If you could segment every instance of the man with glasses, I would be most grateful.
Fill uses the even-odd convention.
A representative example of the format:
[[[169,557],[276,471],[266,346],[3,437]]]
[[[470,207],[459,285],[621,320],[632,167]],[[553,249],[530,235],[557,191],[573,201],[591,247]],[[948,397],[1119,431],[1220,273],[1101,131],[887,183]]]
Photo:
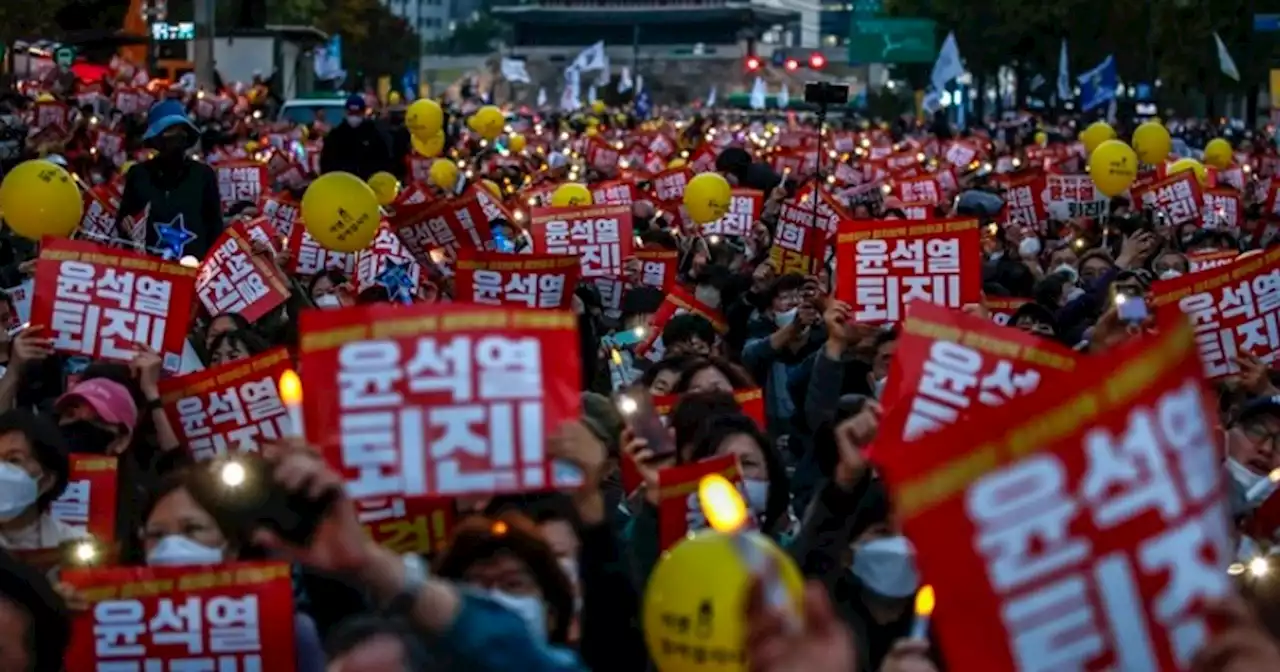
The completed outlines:
[[[1280,466],[1280,410],[1280,395],[1255,398],[1244,404],[1236,418],[1229,426],[1226,433],[1226,468],[1231,478],[1233,501],[1244,504],[1246,510],[1255,507],[1270,494],[1271,488],[1264,488],[1261,483],[1269,480],[1268,475]]]

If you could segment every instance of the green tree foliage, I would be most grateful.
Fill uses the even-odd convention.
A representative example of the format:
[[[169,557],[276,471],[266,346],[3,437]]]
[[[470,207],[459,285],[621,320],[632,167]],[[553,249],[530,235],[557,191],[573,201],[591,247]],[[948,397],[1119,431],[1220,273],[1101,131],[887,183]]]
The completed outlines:
[[[421,42],[413,27],[405,19],[395,16],[380,0],[277,0],[271,3],[272,21],[292,25],[311,25],[329,34],[340,34],[343,39],[344,67],[351,73],[362,73],[368,77],[389,74],[399,75],[411,63],[415,63],[420,56]]]
[[[6,46],[11,45],[14,40],[25,39],[56,38],[58,31],[56,20],[57,12],[66,4],[66,0],[0,0],[0,39]]]

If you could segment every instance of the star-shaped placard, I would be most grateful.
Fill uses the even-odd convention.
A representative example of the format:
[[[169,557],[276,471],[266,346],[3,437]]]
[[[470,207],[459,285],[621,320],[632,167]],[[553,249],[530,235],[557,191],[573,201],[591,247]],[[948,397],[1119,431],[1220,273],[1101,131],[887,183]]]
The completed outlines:
[[[377,283],[387,291],[388,297],[392,302],[411,303],[414,286],[411,270],[412,261],[406,261],[399,263],[388,260],[379,274],[376,278]]]
[[[185,219],[183,214],[179,214],[169,222],[154,222],[153,226],[157,237],[157,243],[152,251],[157,253],[165,260],[178,260],[184,255],[185,247],[197,238],[197,234],[185,228]]]

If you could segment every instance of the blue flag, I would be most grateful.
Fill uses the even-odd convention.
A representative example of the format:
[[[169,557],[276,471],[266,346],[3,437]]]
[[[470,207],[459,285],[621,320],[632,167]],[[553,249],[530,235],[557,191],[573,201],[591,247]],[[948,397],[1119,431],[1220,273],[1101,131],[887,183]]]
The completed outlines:
[[[401,86],[404,99],[409,102],[413,101],[417,98],[419,86],[418,85],[418,65],[415,63],[408,66],[402,77]]]
[[[648,119],[652,110],[652,104],[648,90],[642,90],[636,97],[634,105],[635,113],[636,117],[640,119]]]
[[[1103,62],[1091,70],[1080,75],[1077,79],[1080,89],[1079,102],[1081,110],[1085,112],[1106,104],[1115,99],[1118,82],[1115,63],[1113,56],[1108,56]]]

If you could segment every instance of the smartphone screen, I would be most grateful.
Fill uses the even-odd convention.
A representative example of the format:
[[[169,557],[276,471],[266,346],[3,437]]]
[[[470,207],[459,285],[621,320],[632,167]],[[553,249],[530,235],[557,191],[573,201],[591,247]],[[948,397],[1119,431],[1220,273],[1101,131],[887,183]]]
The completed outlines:
[[[1143,297],[1122,293],[1117,293],[1115,299],[1118,317],[1123,321],[1133,323],[1138,323],[1142,322],[1148,318],[1149,312],[1147,306]]]
[[[655,460],[668,458],[674,455],[676,451],[675,445],[661,417],[657,412],[651,396],[645,388],[634,387],[617,393],[615,401],[618,409],[637,437],[645,440]]]

